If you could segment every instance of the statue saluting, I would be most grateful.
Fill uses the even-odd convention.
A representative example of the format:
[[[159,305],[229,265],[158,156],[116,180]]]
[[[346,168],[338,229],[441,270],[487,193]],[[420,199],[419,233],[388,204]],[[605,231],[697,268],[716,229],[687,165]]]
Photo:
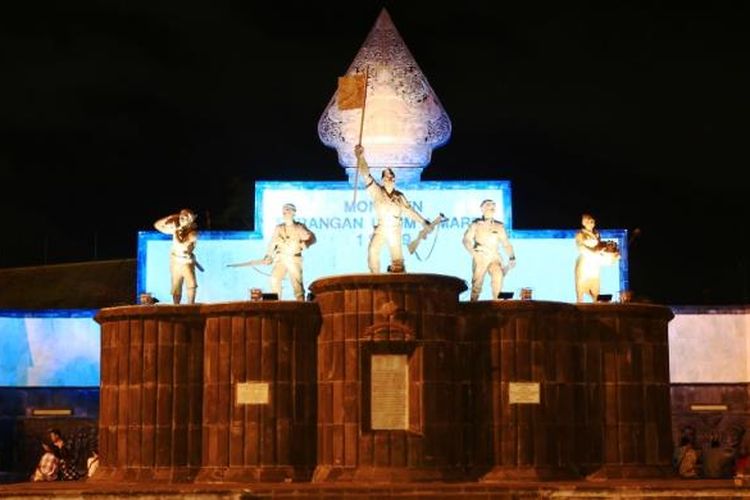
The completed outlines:
[[[163,233],[172,235],[172,245],[170,257],[171,291],[174,304],[180,304],[182,296],[182,288],[184,282],[187,292],[187,304],[195,303],[197,284],[195,273],[195,267],[202,271],[203,269],[195,258],[194,251],[198,237],[197,226],[195,222],[196,216],[190,209],[183,209],[177,214],[173,214],[157,220],[154,225],[157,230]]]

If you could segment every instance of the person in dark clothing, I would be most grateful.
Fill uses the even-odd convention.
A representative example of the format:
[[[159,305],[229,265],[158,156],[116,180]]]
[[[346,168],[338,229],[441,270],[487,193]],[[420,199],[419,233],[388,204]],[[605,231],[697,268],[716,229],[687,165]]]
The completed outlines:
[[[49,438],[54,448],[56,448],[59,459],[59,470],[58,479],[67,481],[70,480],[76,480],[80,478],[80,476],[77,470],[75,457],[71,449],[62,438],[61,433],[59,429],[54,428],[49,430]]]

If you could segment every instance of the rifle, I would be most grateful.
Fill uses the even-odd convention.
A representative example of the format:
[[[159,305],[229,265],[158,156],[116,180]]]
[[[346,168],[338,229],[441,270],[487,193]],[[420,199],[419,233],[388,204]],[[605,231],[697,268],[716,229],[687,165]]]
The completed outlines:
[[[440,213],[429,225],[424,227],[419,233],[415,239],[408,244],[408,249],[410,254],[414,254],[421,241],[427,237],[440,223],[446,220],[444,214]]]
[[[226,267],[240,267],[253,266],[264,264],[268,265],[268,262],[265,257],[260,259],[256,259],[244,262],[229,264],[226,265]]]

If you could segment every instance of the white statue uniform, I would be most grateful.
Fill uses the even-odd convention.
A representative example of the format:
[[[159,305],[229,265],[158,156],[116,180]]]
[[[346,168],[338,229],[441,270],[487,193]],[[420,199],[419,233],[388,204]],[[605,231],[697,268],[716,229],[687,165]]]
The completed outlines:
[[[191,294],[197,287],[197,282],[195,274],[196,260],[193,252],[195,248],[197,240],[197,231],[194,225],[190,227],[180,230],[176,224],[169,219],[177,216],[170,216],[160,220],[155,223],[156,229],[163,233],[172,235],[172,243],[170,255],[171,294],[178,297],[181,296],[183,283]]]
[[[303,224],[295,221],[289,225],[283,223],[276,226],[268,248],[267,256],[273,258],[273,266],[270,279],[271,290],[281,298],[281,282],[287,274],[296,300],[304,300],[304,295],[302,261],[302,251],[316,242],[315,235]]]
[[[579,230],[576,234],[575,239],[579,254],[575,266],[575,278],[576,298],[577,302],[583,302],[585,294],[589,294],[595,302],[600,290],[600,273],[602,262],[602,257],[597,249],[601,239],[599,232],[595,230],[591,231],[584,228]]]
[[[395,189],[389,194],[383,186],[376,182],[369,172],[369,168],[365,160],[361,156],[358,166],[365,183],[366,189],[373,201],[377,219],[377,223],[372,234],[368,248],[368,267],[371,273],[380,273],[380,255],[383,245],[387,243],[391,257],[391,268],[395,271],[404,271],[404,260],[402,246],[402,218],[404,214],[422,225],[430,223],[412,208],[404,194]]]
[[[492,289],[492,298],[496,299],[501,291],[505,268],[498,249],[501,244],[508,255],[513,256],[514,252],[509,240],[503,223],[494,219],[477,218],[471,223],[464,235],[463,240],[464,247],[472,254],[472,284],[470,300],[474,301],[478,300],[486,274],[490,274]]]
[[[197,232],[193,230],[189,230],[188,234],[182,238],[185,240],[181,242],[176,233],[172,233],[172,245],[170,259],[170,269],[172,281],[171,294],[181,294],[183,281],[187,289],[193,289],[197,288],[197,283],[195,273],[195,258],[194,253],[197,237]]]

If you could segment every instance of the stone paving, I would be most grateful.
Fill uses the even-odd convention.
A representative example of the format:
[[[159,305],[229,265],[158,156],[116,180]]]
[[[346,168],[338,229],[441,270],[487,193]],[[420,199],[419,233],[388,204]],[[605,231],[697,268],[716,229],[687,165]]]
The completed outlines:
[[[599,482],[583,481],[553,482],[507,482],[494,484],[480,483],[453,483],[361,484],[346,483],[326,484],[303,483],[267,484],[233,483],[229,484],[185,483],[88,483],[84,482],[22,483],[0,485],[0,498],[32,500],[53,498],[99,500],[119,498],[142,499],[236,500],[271,498],[289,498],[300,497],[325,499],[336,498],[375,499],[381,498],[502,499],[546,499],[551,498],[580,499],[625,499],[632,500],[652,498],[678,499],[687,498],[750,498],[750,486],[736,486],[732,480],[684,480],[675,478],[664,480],[611,480]]]

